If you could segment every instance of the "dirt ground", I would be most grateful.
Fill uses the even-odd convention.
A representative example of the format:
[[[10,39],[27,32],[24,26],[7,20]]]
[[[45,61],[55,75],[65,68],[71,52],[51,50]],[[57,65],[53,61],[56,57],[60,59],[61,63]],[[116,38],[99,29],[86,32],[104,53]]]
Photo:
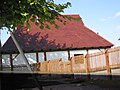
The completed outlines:
[[[46,75],[41,77],[41,75],[34,75],[37,77],[38,83],[38,84],[42,86],[43,90],[120,90],[120,79],[118,80],[119,79],[114,80],[106,79],[107,80],[101,79],[92,79],[92,80],[83,78],[83,75],[82,78],[74,78],[70,75],[63,75],[61,78],[61,75],[56,75],[58,76],[54,75],[50,75],[50,78],[48,74],[46,78]],[[4,75],[2,72],[1,76],[2,75],[1,79],[2,83],[1,84],[3,89],[0,90],[39,90],[36,85],[35,81],[31,75],[32,74],[8,74],[4,73]],[[97,77],[99,77],[98,75]]]
[[[109,83],[107,80],[107,82],[105,81],[88,81],[90,82],[76,83],[68,84],[64,84],[49,86],[43,87],[43,90],[120,90],[120,82],[118,85],[118,81],[116,85],[115,83],[116,81],[113,82],[113,81]]]
[[[51,80],[50,79],[49,84],[51,81],[51,84],[46,86],[43,86],[43,90],[120,90],[120,81],[118,80],[84,80],[86,81],[82,80],[83,81],[79,80],[72,80],[68,79],[70,80],[66,79],[68,80],[53,80],[55,81]],[[27,88],[25,89],[21,89],[24,90],[40,90],[37,88]],[[47,80],[46,82],[48,82]]]

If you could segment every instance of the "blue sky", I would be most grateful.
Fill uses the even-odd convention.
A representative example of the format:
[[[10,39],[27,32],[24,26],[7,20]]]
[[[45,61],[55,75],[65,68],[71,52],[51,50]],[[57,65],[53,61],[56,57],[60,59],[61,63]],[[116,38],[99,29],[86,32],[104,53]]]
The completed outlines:
[[[56,3],[64,3],[68,1],[69,2],[71,2],[72,6],[72,7],[66,9],[64,14],[79,14],[81,17],[84,23],[87,27],[91,29],[95,32],[97,33],[98,31],[99,35],[100,35],[111,42],[116,46],[120,45],[120,40],[117,39],[120,38],[120,0],[55,0]],[[9,35],[9,34],[6,33],[6,31],[2,31],[1,33],[2,45],[5,42]]]

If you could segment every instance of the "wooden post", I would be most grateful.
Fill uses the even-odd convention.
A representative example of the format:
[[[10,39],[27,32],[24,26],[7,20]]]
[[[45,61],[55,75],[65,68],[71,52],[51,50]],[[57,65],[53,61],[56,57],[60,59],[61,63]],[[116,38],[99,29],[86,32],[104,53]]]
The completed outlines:
[[[0,71],[2,71],[2,55],[1,50],[2,52],[1,48],[2,50],[1,45],[1,40],[0,42]]]
[[[70,60],[70,51],[68,49],[68,60]]]
[[[87,53],[85,58],[86,62],[86,68],[87,78],[90,79],[90,64],[89,57],[89,53],[87,49]]]
[[[36,52],[36,61],[37,63],[35,65],[36,71],[40,70],[38,69],[39,65],[38,63],[39,61],[39,55],[37,51]]]
[[[70,59],[70,62],[71,72],[73,72],[73,62],[72,61],[74,60]]]
[[[73,72],[72,60],[71,58],[70,60],[70,50],[68,50],[68,59],[70,62],[71,72]]]
[[[2,50],[1,45],[1,39],[0,41],[0,71],[2,71],[2,57],[1,48]],[[2,73],[0,73],[0,90],[2,90],[2,79],[3,81],[2,77]]]
[[[2,67],[2,54],[0,54],[0,70],[1,72],[3,68]],[[1,53],[1,52],[0,51],[0,53]]]
[[[39,55],[37,51],[36,53],[36,61],[38,64],[39,60]]]
[[[10,54],[10,61],[11,71],[13,71],[13,63],[12,54]]]
[[[111,71],[109,63],[109,59],[108,48],[105,52],[106,65],[107,74],[109,77],[109,79],[112,79]]]
[[[47,61],[46,51],[44,51],[44,61]]]

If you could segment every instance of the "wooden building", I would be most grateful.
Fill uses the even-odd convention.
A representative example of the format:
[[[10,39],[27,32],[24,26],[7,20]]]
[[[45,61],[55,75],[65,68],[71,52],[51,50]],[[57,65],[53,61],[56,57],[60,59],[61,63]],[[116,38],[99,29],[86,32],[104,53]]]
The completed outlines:
[[[86,50],[86,51],[88,55],[88,51],[94,49],[105,49],[110,48],[114,45],[96,33],[94,32],[84,25],[84,24],[81,17],[77,14],[72,15],[72,14],[70,15],[63,15],[65,16],[69,16],[75,18],[77,18],[77,20],[72,19],[70,20],[66,18],[60,17],[62,21],[62,22],[55,20],[55,22],[58,26],[59,24],[59,28],[57,28],[53,25],[49,24],[44,25],[44,29],[40,29],[40,25],[36,26],[33,22],[30,22],[31,28],[30,26],[30,31],[27,31],[27,27],[23,26],[19,28],[19,29],[14,32],[14,34],[18,42],[22,49],[23,49],[24,53],[36,53],[36,59],[38,63],[38,53],[40,52],[44,52],[44,58],[45,62],[47,60],[46,56],[46,52],[63,51],[68,51],[68,60],[70,57],[70,51],[75,50]],[[11,62],[11,66],[12,64],[12,54],[19,54],[19,53],[11,37],[10,37],[3,46],[2,49],[2,55],[9,54],[10,56]],[[108,58],[107,55],[108,55],[106,51],[106,58]],[[49,25],[50,29],[49,29],[45,27],[48,27]],[[109,64],[108,60],[107,63],[108,64]]]

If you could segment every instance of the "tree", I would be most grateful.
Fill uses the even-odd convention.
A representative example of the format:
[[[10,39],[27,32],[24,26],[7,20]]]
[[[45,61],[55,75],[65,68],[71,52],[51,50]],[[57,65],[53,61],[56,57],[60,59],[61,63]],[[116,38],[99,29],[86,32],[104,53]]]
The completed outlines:
[[[46,22],[49,22],[50,24],[54,24],[57,29],[58,26],[54,21],[56,17],[60,15],[61,12],[64,12],[64,9],[69,7],[70,6],[72,5],[68,2],[64,4],[55,4],[53,0],[1,0],[0,5],[0,29],[3,29],[4,31],[3,27],[7,27],[10,31],[11,27],[14,31],[15,29],[15,27],[20,24],[21,25],[23,25],[25,22],[29,29],[30,27],[29,21],[30,19],[33,23],[35,20],[35,24],[38,25],[40,23],[41,26],[40,27],[42,30],[44,27],[44,25],[42,25]],[[46,28],[49,28],[48,24],[47,26],[46,24]],[[60,19],[58,18],[57,18],[58,20]]]
[[[29,22],[28,23],[30,17],[32,16],[31,21],[35,21],[36,19],[35,25],[36,23],[36,25],[40,23],[41,24],[40,28],[43,28],[43,26],[42,26],[44,22],[50,22],[48,23],[56,25],[54,21],[54,20],[56,17],[56,16],[60,15],[61,12],[64,12],[64,9],[69,7],[70,6],[72,5],[68,2],[64,4],[55,4],[53,0],[2,0],[0,3],[0,28],[4,26],[10,28],[15,28],[18,24],[22,24],[26,23],[28,27],[30,27]]]
[[[35,24],[38,25],[39,23],[41,24],[40,28],[42,29],[45,27],[43,26],[45,22],[47,22],[51,24],[55,25],[56,29],[57,27],[57,25],[54,20],[57,18],[59,20],[61,20],[57,17],[62,14],[59,13],[64,12],[63,10],[68,7],[72,5],[68,2],[64,4],[55,4],[53,0],[1,0],[0,5],[0,29],[4,29],[1,27],[7,27],[10,32],[10,29],[16,30],[15,29],[16,26],[25,24],[30,28],[29,20],[31,20],[33,23],[35,20]],[[27,65],[29,70],[31,70],[31,69],[27,60],[21,49],[18,44],[17,41],[11,31],[11,36],[19,51],[25,61]],[[48,24],[47,26],[46,24],[46,28],[49,28]],[[39,88],[42,90],[41,85]],[[1,59],[0,61],[2,61],[2,58],[0,58]],[[1,52],[1,47],[0,50]]]

